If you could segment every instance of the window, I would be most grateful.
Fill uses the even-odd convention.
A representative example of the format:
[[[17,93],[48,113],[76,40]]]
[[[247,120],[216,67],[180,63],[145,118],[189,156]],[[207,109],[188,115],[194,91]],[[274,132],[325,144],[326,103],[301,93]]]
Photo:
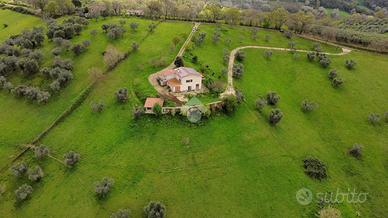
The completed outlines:
[[[190,83],[194,80],[186,80],[186,83]]]

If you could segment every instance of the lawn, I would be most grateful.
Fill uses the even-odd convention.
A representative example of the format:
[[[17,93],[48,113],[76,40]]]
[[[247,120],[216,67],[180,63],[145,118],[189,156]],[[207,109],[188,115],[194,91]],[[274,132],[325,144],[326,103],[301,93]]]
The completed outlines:
[[[331,57],[332,63],[330,68],[336,68],[345,81],[343,88],[333,89],[327,78],[328,69],[323,69],[316,63],[307,62],[305,54],[294,56],[287,52],[274,52],[271,61],[263,58],[263,50],[246,50],[245,71],[244,76],[234,84],[244,93],[246,101],[240,105],[236,113],[230,116],[219,114],[197,125],[190,124],[183,118],[145,116],[135,122],[132,118],[133,107],[142,103],[143,95],[156,95],[147,80],[148,75],[163,67],[152,66],[153,61],[166,56],[166,63],[172,60],[177,50],[171,47],[171,39],[177,36],[182,37],[190,31],[191,23],[162,23],[152,35],[144,41],[138,52],[133,54],[113,71],[99,81],[85,102],[41,142],[51,149],[52,155],[61,159],[65,151],[74,150],[81,154],[81,161],[75,169],[67,170],[62,164],[50,159],[37,163],[29,152],[23,159],[32,165],[40,163],[46,174],[41,182],[33,185],[34,191],[31,198],[19,207],[14,206],[13,190],[27,181],[6,176],[0,180],[8,186],[0,210],[8,217],[106,217],[119,208],[130,208],[134,217],[140,217],[144,206],[151,200],[159,200],[167,206],[167,217],[312,217],[317,210],[317,203],[302,207],[295,199],[295,193],[304,186],[315,193],[356,188],[357,192],[369,192],[369,198],[365,204],[352,204],[344,203],[336,205],[345,217],[355,217],[358,212],[364,217],[384,217],[388,212],[388,170],[387,125],[372,126],[367,123],[367,115],[372,112],[382,113],[387,110],[388,76],[386,56],[363,52],[352,52],[349,56]],[[220,74],[223,65],[223,51],[225,47],[229,50],[238,46],[255,44],[282,47],[287,47],[289,41],[279,33],[260,30],[257,42],[250,39],[249,28],[223,26],[222,41],[215,45],[210,39],[215,26],[203,25],[200,30],[209,33],[202,47],[192,47],[184,58],[189,66],[207,65],[215,72],[214,77],[225,80],[225,76]],[[255,110],[255,99],[271,90],[275,91],[282,97],[278,106],[286,115],[277,127],[270,126],[267,121],[268,107],[261,114]],[[303,173],[302,160],[307,156],[316,156],[328,165],[328,179],[321,182],[310,179]],[[106,200],[97,200],[94,194],[94,184],[105,176],[115,179],[114,188]],[[129,88],[131,95],[127,104],[116,104],[114,92],[121,87]],[[363,160],[357,160],[348,155],[346,150],[356,142],[364,145]],[[301,112],[300,103],[305,97],[319,103],[319,109],[308,114]],[[3,124],[2,129],[12,127],[9,123],[15,122],[13,130],[0,135],[11,144],[17,143],[15,135],[16,121],[12,120]],[[100,114],[92,113],[90,104],[96,101],[103,101],[106,109]],[[313,42],[296,38],[297,48],[306,49],[312,47]],[[351,58],[358,62],[354,71],[345,70],[344,61]],[[16,108],[33,107],[5,95],[0,100],[6,99],[13,102]],[[33,135],[32,127],[23,125],[21,135],[28,140],[27,134]],[[190,53],[199,57],[200,65],[190,63]],[[41,116],[29,120],[43,126],[45,118]],[[63,96],[70,87],[46,108],[65,100]],[[324,50],[336,52],[336,47],[322,46]],[[226,37],[231,39],[230,45],[226,47],[223,41]],[[191,139],[188,145],[181,144],[184,138]],[[272,36],[269,42],[263,41],[266,34]],[[43,114],[44,108],[34,107],[37,112]],[[5,116],[0,119],[14,119]]]

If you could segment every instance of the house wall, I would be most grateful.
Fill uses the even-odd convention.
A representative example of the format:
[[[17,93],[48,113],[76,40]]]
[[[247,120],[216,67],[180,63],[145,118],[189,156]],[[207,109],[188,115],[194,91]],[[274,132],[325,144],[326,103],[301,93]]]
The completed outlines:
[[[182,83],[181,87],[181,91],[184,92],[188,91],[188,87],[191,86],[191,90],[196,90],[196,84],[199,84],[199,90],[202,89],[202,77],[194,76],[189,76],[182,78],[181,83]],[[192,82],[185,82],[188,80],[192,80]]]

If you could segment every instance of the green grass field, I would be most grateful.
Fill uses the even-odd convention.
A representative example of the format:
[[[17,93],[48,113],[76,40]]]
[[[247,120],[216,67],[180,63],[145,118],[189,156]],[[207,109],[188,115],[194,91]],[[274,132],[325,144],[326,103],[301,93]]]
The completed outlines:
[[[28,15],[21,14],[13,11],[0,9],[0,15],[1,19],[0,24],[0,41],[2,42],[7,39],[12,35],[19,34],[25,29],[27,28],[31,28],[35,26],[45,25],[44,24],[44,23],[40,18]],[[4,24],[6,24],[9,26],[6,28],[4,28]]]
[[[14,205],[14,189],[28,180],[17,180],[7,172],[1,175],[0,184],[5,184],[6,192],[0,199],[0,210],[3,217],[107,217],[119,208],[130,208],[134,217],[141,217],[143,207],[151,200],[159,200],[167,206],[167,217],[313,217],[317,210],[317,203],[302,207],[295,199],[295,192],[304,187],[311,189],[313,193],[352,189],[369,193],[368,200],[362,204],[342,203],[334,206],[340,209],[344,217],[356,217],[358,212],[363,217],[384,217],[388,212],[388,170],[387,125],[372,126],[367,123],[367,115],[372,112],[382,113],[388,110],[387,94],[388,90],[388,64],[386,56],[356,51],[347,56],[331,57],[332,63],[329,69],[323,69],[316,63],[308,62],[304,53],[296,57],[287,52],[274,52],[271,61],[263,57],[263,50],[246,50],[245,75],[234,83],[245,95],[246,101],[240,105],[236,113],[230,116],[219,114],[197,125],[190,124],[183,118],[145,116],[136,122],[132,118],[133,107],[142,103],[133,93],[144,95],[155,95],[153,88],[148,84],[147,77],[163,67],[152,67],[152,61],[165,57],[168,66],[178,49],[170,46],[172,39],[177,36],[183,38],[191,31],[192,23],[164,22],[144,41],[139,50],[99,81],[85,102],[41,142],[50,147],[52,155],[61,159],[65,151],[74,150],[81,154],[81,161],[74,170],[68,170],[60,163],[52,159],[37,162],[30,151],[22,159],[31,165],[40,164],[46,174],[41,182],[33,185],[34,191],[31,198],[18,207]],[[102,23],[119,21],[115,18],[91,23],[81,36],[73,40],[80,41],[88,38],[92,41],[90,49],[79,58],[74,58],[76,77],[69,87],[46,106],[41,107],[20,101],[0,91],[0,166],[4,165],[16,151],[19,144],[28,142],[62,112],[89,81],[87,70],[93,66],[104,68],[100,54],[109,42],[101,32],[93,40],[88,33],[92,29],[99,29]],[[260,29],[257,41],[251,40],[249,28],[222,26],[221,42],[215,44],[210,40],[216,26],[203,24],[199,30],[207,32],[207,37],[202,47],[192,47],[186,52],[185,63],[199,69],[201,64],[209,66],[220,81],[226,81],[225,75],[220,75],[223,65],[223,51],[243,45],[264,45],[278,47],[288,47],[288,40],[279,33]],[[255,110],[255,99],[271,90],[275,91],[282,97],[278,106],[286,115],[277,127],[268,125],[269,106],[261,114]],[[301,161],[307,156],[316,156],[328,165],[328,179],[320,182],[311,179],[304,174]],[[97,200],[94,194],[94,183],[106,176],[112,177],[115,181],[113,190],[105,201]],[[129,30],[125,38],[114,43],[123,51],[145,34],[147,20],[137,20],[141,25],[138,33],[132,35]],[[345,80],[344,86],[339,89],[332,88],[326,74],[334,67]],[[356,142],[364,145],[364,158],[360,161],[349,156],[346,151]],[[319,103],[319,109],[308,114],[301,112],[300,103],[305,97]],[[127,104],[117,104],[114,93],[120,87],[129,88],[131,95]],[[89,105],[95,101],[103,101],[107,108],[100,114],[93,113]],[[297,48],[310,49],[314,42],[296,38]],[[357,63],[356,70],[350,71],[343,66],[346,59],[354,59]],[[198,56],[200,63],[196,65],[190,63],[190,53]],[[322,45],[323,51],[340,52],[336,47]],[[187,137],[191,140],[188,145],[182,145],[182,139]],[[271,36],[269,43],[264,40],[265,34]],[[51,50],[49,43],[44,49]],[[225,39],[230,39],[231,43],[225,43]]]

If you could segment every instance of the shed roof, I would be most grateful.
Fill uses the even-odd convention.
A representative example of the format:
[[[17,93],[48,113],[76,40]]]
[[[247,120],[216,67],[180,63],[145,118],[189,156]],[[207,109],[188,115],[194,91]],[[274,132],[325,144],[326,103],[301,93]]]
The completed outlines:
[[[149,108],[155,107],[154,106],[155,104],[159,104],[162,108],[164,101],[164,100],[160,98],[147,98],[145,102],[144,107]]]
[[[184,77],[192,75],[193,76],[203,77],[202,76],[202,75],[194,69],[193,68],[181,67],[176,69],[177,73],[177,74],[180,78],[184,78]]]
[[[192,97],[186,104],[186,106],[191,106],[202,105],[203,103],[196,97]]]

